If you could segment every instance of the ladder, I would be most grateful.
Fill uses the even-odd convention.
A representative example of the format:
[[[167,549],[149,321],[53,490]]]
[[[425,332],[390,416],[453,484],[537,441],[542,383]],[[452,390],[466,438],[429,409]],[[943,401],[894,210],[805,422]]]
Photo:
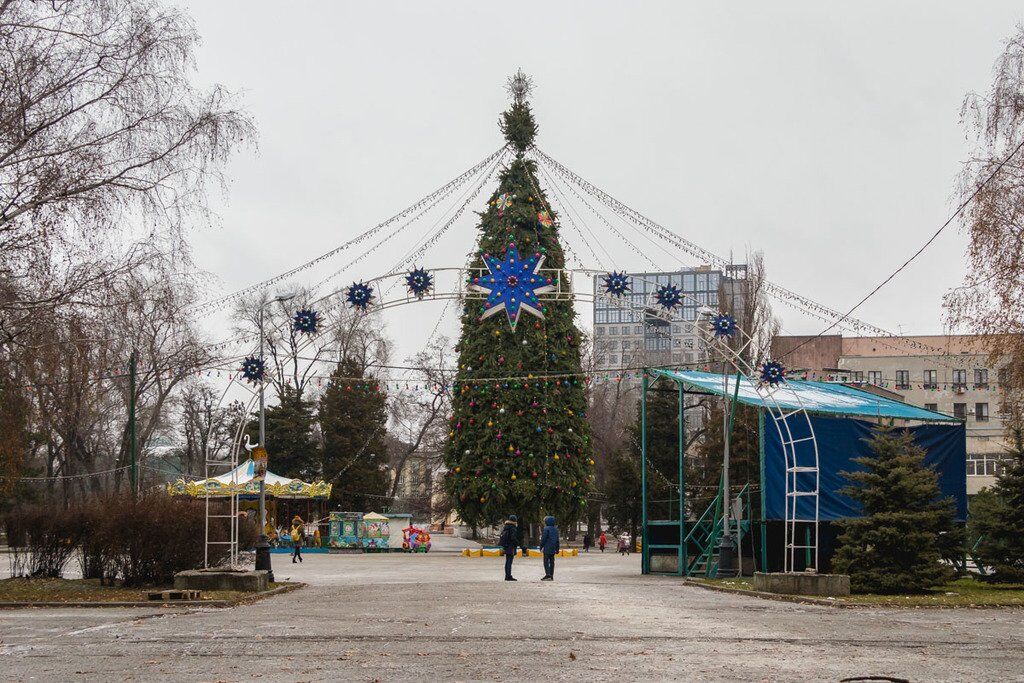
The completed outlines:
[[[801,564],[803,569],[818,568],[820,475],[817,445],[809,415],[802,408],[785,412],[769,411],[778,430],[785,460],[785,545],[784,572],[797,571]]]
[[[225,545],[227,550],[226,557],[228,566],[233,567],[239,565],[238,550],[238,525],[239,503],[237,488],[232,486],[230,495],[226,497],[227,514],[211,511],[211,500],[210,489],[207,485],[204,492],[205,508],[204,552],[204,568],[209,568],[212,560],[217,560],[218,565],[223,564]],[[236,471],[238,466],[238,444],[232,444],[229,460],[211,460],[208,453],[204,459],[205,479],[208,480],[212,477]],[[229,532],[227,540],[211,538],[211,526],[217,526],[220,519],[227,519]],[[239,483],[232,478],[231,484],[235,485]],[[216,496],[217,499],[223,500],[225,496]],[[218,471],[227,467],[227,471]]]

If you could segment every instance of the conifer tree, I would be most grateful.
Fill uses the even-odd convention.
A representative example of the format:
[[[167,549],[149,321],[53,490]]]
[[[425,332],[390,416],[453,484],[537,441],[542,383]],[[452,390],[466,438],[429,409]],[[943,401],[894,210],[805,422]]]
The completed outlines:
[[[952,570],[941,562],[941,534],[953,532],[953,513],[950,500],[942,500],[936,473],[924,466],[925,452],[916,445],[910,432],[885,426],[877,428],[869,444],[872,455],[853,459],[865,470],[842,474],[855,484],[842,491],[862,505],[862,517],[841,520],[840,547],[833,559],[835,571],[851,575],[851,589],[856,592],[886,593],[919,592],[946,582],[952,577]]]
[[[379,390],[376,379],[365,376],[360,364],[351,360],[344,360],[337,365],[319,402],[319,418],[323,439],[322,473],[325,481],[333,484],[331,504],[344,510],[359,511],[379,511],[386,502],[388,474],[385,468],[387,462],[385,441],[387,416],[385,395]]]
[[[990,489],[992,495],[987,497],[987,506],[976,500],[972,505],[972,515],[975,519],[973,526],[981,538],[977,551],[981,562],[994,570],[992,577],[995,581],[1010,582],[1024,582],[1024,428],[1011,428],[1009,436],[1013,447],[1012,458],[998,478],[995,486]]]
[[[564,523],[580,517],[591,487],[593,458],[586,413],[585,381],[581,374],[580,350],[581,334],[574,321],[573,301],[532,299],[520,287],[517,302],[496,305],[494,298],[465,298],[458,346],[459,362],[450,431],[444,459],[448,471],[444,485],[462,521],[473,526],[495,524],[514,512],[525,522],[539,522],[541,514],[554,514]],[[544,259],[537,274],[566,293],[569,282],[558,282],[558,270],[566,266],[557,219],[538,181],[535,162],[525,158],[538,130],[528,101],[530,82],[521,72],[508,83],[514,101],[499,122],[514,159],[500,172],[499,185],[481,216],[477,251],[468,264],[475,276],[466,284],[473,289],[527,285],[507,273],[513,250],[520,254],[520,267],[531,258]],[[505,263],[506,275],[494,266]]]
[[[305,399],[291,385],[284,385],[280,395],[279,404],[266,408],[265,415],[267,448],[269,456],[268,469],[282,476],[294,478],[310,479],[318,474],[320,457],[313,431],[314,426],[313,403]],[[251,433],[258,433],[258,420],[251,420],[248,426]]]

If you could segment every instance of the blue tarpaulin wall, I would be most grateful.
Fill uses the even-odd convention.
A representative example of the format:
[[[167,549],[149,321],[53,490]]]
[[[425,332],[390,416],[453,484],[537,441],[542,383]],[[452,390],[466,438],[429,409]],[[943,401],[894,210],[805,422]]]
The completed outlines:
[[[860,505],[838,491],[851,482],[839,473],[864,469],[850,459],[871,454],[868,442],[876,423],[861,420],[812,414],[810,417],[818,446],[819,466],[819,519],[824,522],[860,515]],[[965,520],[967,514],[965,425],[959,423],[929,424],[908,427],[916,443],[926,451],[925,463],[938,474],[938,482],[943,495],[954,500],[958,520]],[[764,485],[766,520],[785,520],[785,461],[779,434],[770,416],[766,415],[764,430]],[[798,518],[814,518],[813,498],[798,498]],[[804,420],[788,420],[789,424],[804,423]],[[794,430],[793,439],[802,437]]]

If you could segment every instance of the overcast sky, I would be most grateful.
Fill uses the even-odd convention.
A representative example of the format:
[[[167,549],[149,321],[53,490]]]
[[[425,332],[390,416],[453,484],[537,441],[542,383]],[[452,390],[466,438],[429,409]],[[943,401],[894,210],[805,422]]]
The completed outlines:
[[[820,3],[542,2],[317,2],[290,3],[249,1],[186,3],[205,42],[198,55],[198,79],[235,89],[260,128],[259,149],[238,155],[228,168],[231,184],[226,198],[214,198],[220,225],[195,232],[197,262],[219,280],[211,298],[281,272],[330,249],[395,213],[483,158],[503,143],[495,121],[508,102],[503,81],[520,66],[533,76],[540,148],[627,204],[723,257],[763,250],[770,279],[840,310],[851,306],[916,250],[950,214],[966,145],[959,114],[965,92],[987,89],[1002,42],[1024,17],[1024,4],[1017,2]],[[952,228],[913,265],[858,312],[861,318],[903,334],[942,332],[941,296],[963,276],[965,236]],[[390,332],[399,339],[398,359],[420,348],[443,304],[427,302],[388,313]],[[475,236],[471,215],[422,260],[426,266],[461,266]],[[382,274],[395,260],[395,251],[381,250],[338,279],[337,285]],[[817,333],[822,323],[778,306],[787,333]],[[667,270],[697,263],[652,251],[654,260]],[[647,264],[622,249],[616,268],[640,269]],[[450,312],[441,329],[454,336],[456,324]],[[580,307],[583,324],[590,326],[590,307]]]

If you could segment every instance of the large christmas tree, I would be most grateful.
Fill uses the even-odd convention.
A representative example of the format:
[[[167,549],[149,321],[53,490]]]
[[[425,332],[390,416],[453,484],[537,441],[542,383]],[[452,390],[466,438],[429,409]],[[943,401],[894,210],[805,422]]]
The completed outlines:
[[[549,293],[557,287],[566,293],[569,282],[557,282],[566,259],[559,241],[558,221],[536,177],[536,163],[525,158],[538,130],[528,101],[530,82],[521,72],[508,83],[514,102],[501,118],[501,128],[515,157],[500,175],[499,186],[481,216],[477,249],[469,264],[472,274],[466,288],[486,298],[465,297],[450,436],[445,455],[447,490],[463,522],[475,526],[495,524],[515,513],[524,522],[539,522],[542,515],[552,514],[566,522],[579,518],[584,508],[593,477],[592,447],[586,416],[586,383],[581,372],[580,352],[581,334],[574,321],[572,298],[549,299]]]

